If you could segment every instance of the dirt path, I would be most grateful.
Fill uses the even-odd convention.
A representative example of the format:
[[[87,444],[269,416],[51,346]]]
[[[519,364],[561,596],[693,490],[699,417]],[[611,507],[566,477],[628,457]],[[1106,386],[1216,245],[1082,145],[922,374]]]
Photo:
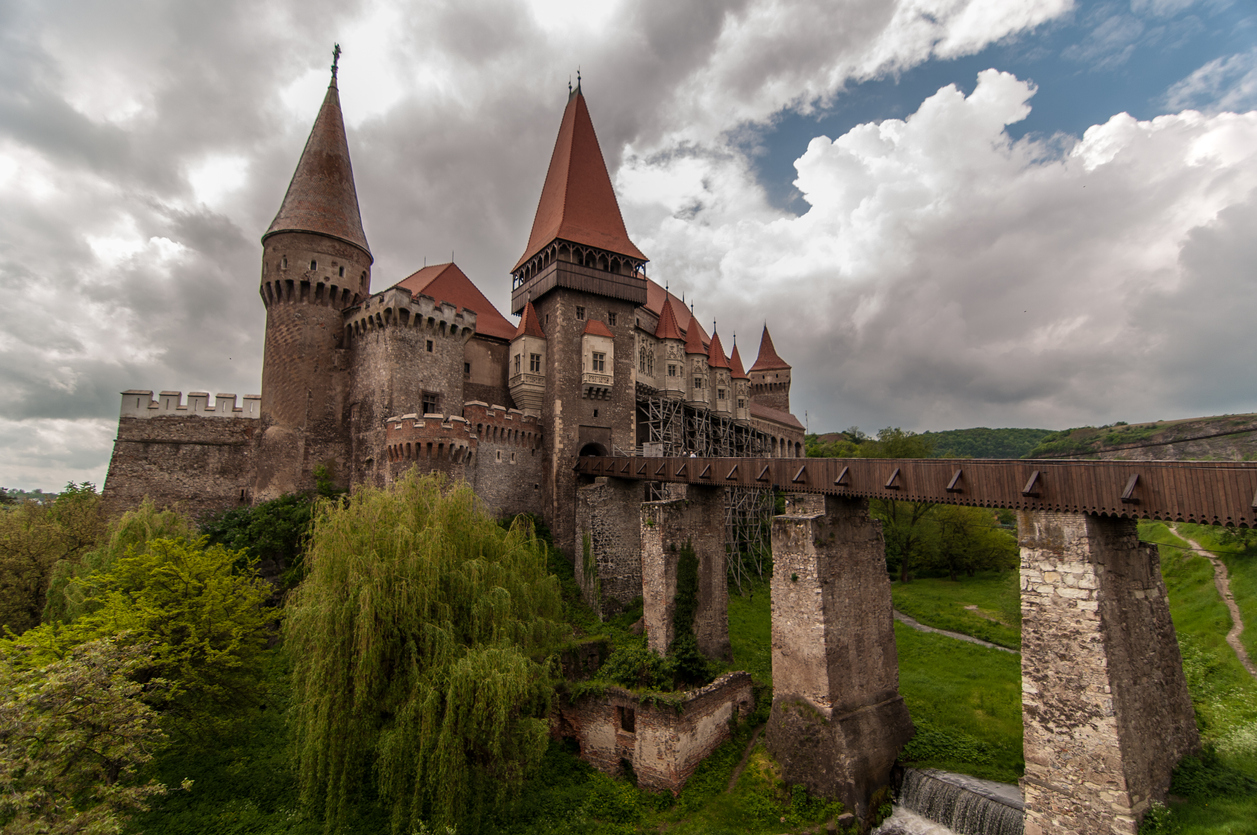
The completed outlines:
[[[744,751],[744,754],[732,774],[727,789],[727,793],[732,793],[749,759],[751,753],[764,727],[760,726],[754,732]]]
[[[961,633],[938,629],[922,624],[909,616],[897,610],[893,610],[894,619],[910,627],[919,631],[934,633],[986,647],[1019,655],[1018,651],[989,642]]]
[[[1195,552],[1207,558],[1213,564],[1215,585],[1230,613],[1233,625],[1226,637],[1227,643],[1231,646],[1241,663],[1253,677],[1257,679],[1257,669],[1240,640],[1244,627],[1240,612],[1230,589],[1226,565],[1212,553],[1196,542],[1182,534],[1175,526],[1171,526],[1175,535],[1187,542]]]

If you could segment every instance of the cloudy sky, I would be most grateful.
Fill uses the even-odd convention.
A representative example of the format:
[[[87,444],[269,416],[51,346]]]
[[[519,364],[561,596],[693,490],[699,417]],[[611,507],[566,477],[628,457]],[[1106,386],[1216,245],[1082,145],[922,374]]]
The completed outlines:
[[[813,430],[1077,425],[1257,411],[1257,365],[1252,361],[1257,285],[1257,13],[1251,0],[532,0],[374,1],[6,0],[0,9],[0,361],[0,486],[54,490],[70,479],[104,482],[122,389],[257,393],[265,312],[257,295],[261,235],[277,210],[326,86],[332,42],[342,44],[340,87],[376,290],[451,255],[505,313],[511,267],[525,245],[571,77],[578,70],[631,235],[651,260],[649,275],[696,302],[696,314],[753,359],[764,322],[795,371],[792,404]]]

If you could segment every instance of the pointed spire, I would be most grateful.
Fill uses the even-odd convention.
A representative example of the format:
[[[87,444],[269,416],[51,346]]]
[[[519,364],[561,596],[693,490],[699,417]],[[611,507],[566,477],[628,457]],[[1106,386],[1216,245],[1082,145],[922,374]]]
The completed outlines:
[[[671,301],[670,296],[665,296],[665,300],[657,328],[654,334],[656,338],[683,340],[684,338],[679,327]]]
[[[516,338],[524,335],[546,339],[546,335],[542,329],[534,307],[530,301],[527,302],[515,334]]]
[[[687,355],[691,354],[706,355],[709,351],[704,347],[703,332],[696,319],[692,319],[689,327],[686,333],[685,352]]]
[[[788,369],[792,368],[777,353],[766,325],[763,331],[758,357],[750,372],[780,369]]]
[[[730,364],[724,353],[718,334],[715,331],[713,322],[713,333],[708,354],[708,363],[711,368],[731,368]]]
[[[738,348],[735,341],[730,362],[732,379],[749,379],[744,367]]]
[[[526,250],[513,269],[517,269],[554,240],[559,239],[594,247],[642,261],[647,260],[629,238],[581,89],[578,75],[577,87],[571,93],[563,116]]]
[[[336,81],[336,71],[339,54],[339,48],[334,54],[332,80],[280,208],[262,240],[281,232],[306,232],[325,235],[354,245],[371,255],[362,225]]]

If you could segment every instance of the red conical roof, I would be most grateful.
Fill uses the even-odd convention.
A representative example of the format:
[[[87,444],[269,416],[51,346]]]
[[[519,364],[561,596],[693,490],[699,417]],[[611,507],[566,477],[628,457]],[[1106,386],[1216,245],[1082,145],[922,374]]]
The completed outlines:
[[[731,357],[731,375],[732,379],[749,379],[740,356],[738,347],[735,343]]]
[[[516,330],[480,291],[465,273],[453,263],[426,266],[394,285],[408,291],[414,296],[426,295],[439,302],[446,302],[460,309],[473,311],[477,317],[475,329],[477,333],[509,340],[514,336]]]
[[[708,363],[711,368],[730,368],[730,364],[724,353],[718,334],[714,333],[712,337],[708,354]]]
[[[529,300],[526,304],[516,331],[514,337],[520,337],[525,335],[545,339],[546,337],[542,329],[533,305]]]
[[[775,350],[769,331],[765,325],[762,336],[758,357],[750,372],[782,369],[790,370],[791,366],[781,359]]]
[[[658,325],[654,337],[661,339],[670,339],[683,340],[684,338],[677,321],[676,315],[670,297],[664,302]]]
[[[593,319],[589,319],[582,333],[586,334],[613,338],[613,335],[609,328],[599,320]]]
[[[695,317],[691,317],[691,323],[686,333],[685,350],[686,354],[697,354],[706,355],[708,351],[704,343],[706,342],[705,335],[698,323]]]
[[[517,269],[555,239],[559,239],[595,247],[643,261],[647,260],[629,238],[580,86],[571,95],[564,113],[527,246],[523,255],[513,269]]]
[[[281,232],[309,232],[325,235],[354,245],[371,255],[362,225],[336,82],[333,78],[280,208],[262,240]]]

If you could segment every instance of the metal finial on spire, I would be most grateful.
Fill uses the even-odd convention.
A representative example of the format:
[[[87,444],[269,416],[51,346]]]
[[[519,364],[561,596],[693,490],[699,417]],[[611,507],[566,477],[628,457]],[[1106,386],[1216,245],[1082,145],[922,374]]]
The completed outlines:
[[[576,89],[579,91],[581,88],[581,74],[580,69],[578,64],[577,77],[577,82]]]
[[[569,91],[570,96],[573,90],[571,79],[571,76],[569,75],[568,87]]]
[[[713,317],[713,334],[716,333],[717,329],[717,321],[716,317]]]
[[[331,72],[333,80],[337,79],[338,65],[338,60],[342,51],[339,43],[335,43],[333,51],[333,62],[331,66]]]

